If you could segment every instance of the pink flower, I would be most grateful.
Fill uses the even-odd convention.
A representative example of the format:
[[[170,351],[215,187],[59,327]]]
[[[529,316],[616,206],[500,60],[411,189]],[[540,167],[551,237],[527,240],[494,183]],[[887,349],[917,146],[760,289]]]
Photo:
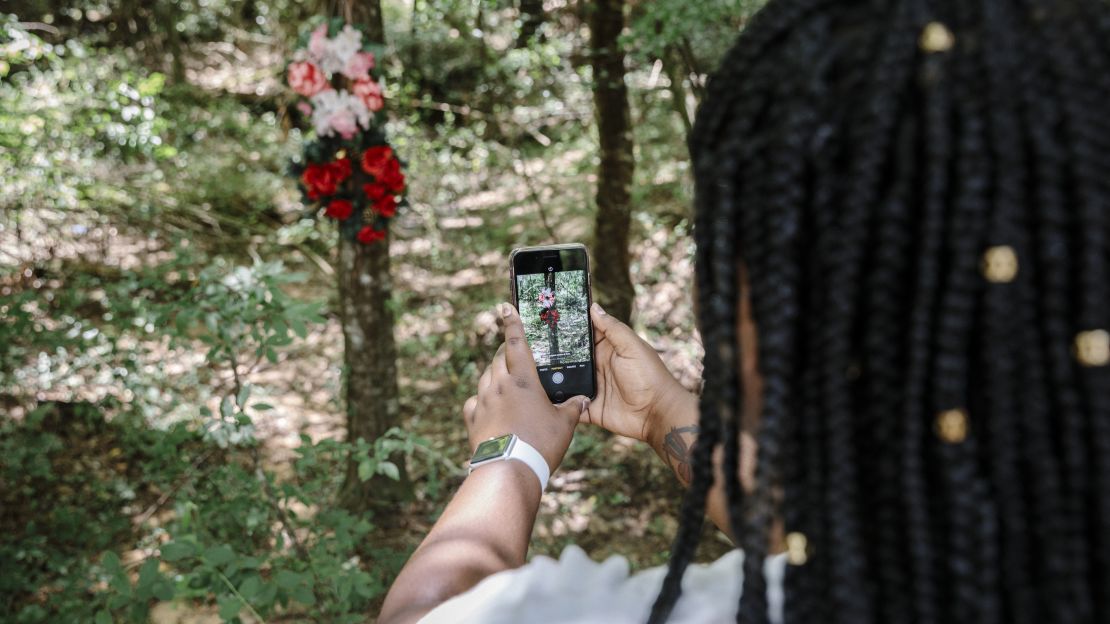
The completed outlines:
[[[382,109],[384,102],[381,86],[379,83],[368,77],[368,78],[356,80],[352,87],[352,93],[357,97],[362,100],[368,110],[375,112]]]
[[[353,112],[349,109],[343,108],[335,111],[329,119],[330,126],[345,139],[350,139],[357,133],[358,129],[357,121]]]
[[[313,111],[312,107],[309,103],[304,101],[299,101],[296,106],[297,110],[301,112],[305,117],[311,117]]]
[[[308,50],[314,59],[319,60],[323,58],[327,51],[327,33],[328,29],[326,24],[320,24],[311,34],[308,46]]]
[[[291,88],[299,94],[305,97],[311,97],[330,87],[328,82],[323,73],[317,66],[310,62],[294,62],[288,66],[288,81]]]
[[[349,58],[343,73],[353,80],[365,80],[370,78],[369,74],[369,70],[375,66],[375,58],[372,52],[357,52]]]

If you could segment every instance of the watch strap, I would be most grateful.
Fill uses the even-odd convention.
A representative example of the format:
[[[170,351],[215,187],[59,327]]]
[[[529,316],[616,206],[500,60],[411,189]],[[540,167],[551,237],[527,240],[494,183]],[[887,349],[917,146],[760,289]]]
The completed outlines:
[[[540,452],[517,436],[513,434],[508,450],[501,455],[475,463],[469,464],[469,473],[487,464],[505,460],[516,459],[527,465],[540,481],[541,493],[545,490],[550,476],[550,468]]]
[[[523,440],[517,437],[506,459],[515,459],[523,462],[532,470],[540,481],[541,493],[546,490],[546,486],[550,476],[550,468],[541,453],[532,446]]]

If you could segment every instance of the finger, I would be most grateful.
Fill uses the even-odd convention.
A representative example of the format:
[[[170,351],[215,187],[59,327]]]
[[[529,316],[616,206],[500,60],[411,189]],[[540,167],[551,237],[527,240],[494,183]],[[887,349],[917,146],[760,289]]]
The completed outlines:
[[[505,355],[508,372],[517,375],[538,375],[535,370],[535,363],[530,349],[527,343],[522,322],[516,310],[510,303],[500,303],[505,341]]]
[[[587,415],[590,402],[588,398],[582,395],[577,395],[556,406],[558,414],[571,422],[582,422],[583,415]]]
[[[493,372],[494,366],[492,362],[489,366],[488,365],[480,378],[478,384],[479,393],[483,391],[492,383]]]
[[[491,368],[495,374],[507,374],[508,372],[505,350],[505,344],[502,343],[495,355],[493,360],[490,365]]]
[[[609,315],[595,302],[591,307],[590,313],[595,332],[595,344],[603,340],[607,340],[618,354],[625,352],[637,345],[640,340],[639,336],[630,328],[618,319]]]
[[[474,423],[475,420],[478,397],[476,396],[471,396],[465,401],[463,408],[463,413],[465,421],[469,423]]]

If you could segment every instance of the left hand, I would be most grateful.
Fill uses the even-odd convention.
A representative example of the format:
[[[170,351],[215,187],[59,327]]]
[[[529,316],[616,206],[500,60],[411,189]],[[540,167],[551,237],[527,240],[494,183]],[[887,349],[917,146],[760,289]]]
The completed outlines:
[[[552,473],[558,468],[568,448],[580,416],[588,407],[589,400],[581,395],[570,398],[558,405],[553,405],[541,384],[533,357],[525,337],[523,325],[518,313],[511,304],[501,303],[499,309],[505,341],[480,379],[478,385],[478,394],[469,398],[464,405],[463,412],[472,453],[484,440],[512,433],[538,450],[546,460]]]

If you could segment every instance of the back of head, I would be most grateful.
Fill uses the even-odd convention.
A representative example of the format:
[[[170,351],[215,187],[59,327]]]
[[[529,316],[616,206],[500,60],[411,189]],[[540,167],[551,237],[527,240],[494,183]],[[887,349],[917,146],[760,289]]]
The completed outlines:
[[[699,307],[706,348],[701,438],[695,452],[695,481],[686,500],[669,576],[652,617],[663,620],[679,590],[676,582],[693,553],[710,475],[710,450],[720,443],[736,466],[741,397],[736,328],[739,271],[751,295],[763,389],[756,493],[743,497],[733,471],[726,470],[734,528],[747,554],[741,620],[767,620],[762,565],[772,518],[782,517],[792,550],[786,578],[786,622],[1110,622],[1110,284],[1110,5],[1101,0],[773,0],[752,22],[713,77],[690,143],[696,178]]]

